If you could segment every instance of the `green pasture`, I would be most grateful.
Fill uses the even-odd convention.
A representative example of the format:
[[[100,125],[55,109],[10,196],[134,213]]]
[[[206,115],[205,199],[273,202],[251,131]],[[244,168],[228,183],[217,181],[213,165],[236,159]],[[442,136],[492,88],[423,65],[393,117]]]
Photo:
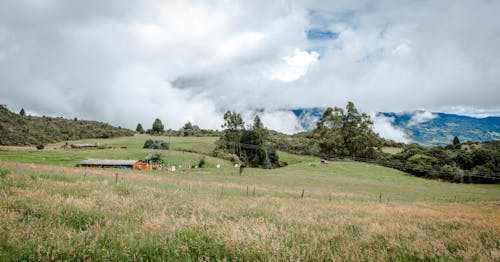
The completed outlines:
[[[172,150],[161,150],[169,164],[182,165],[176,172],[160,171],[146,172],[115,169],[111,170],[75,168],[75,164],[87,158],[128,159],[142,159],[153,151],[141,147],[148,138],[168,141],[168,137],[139,136],[112,139],[73,141],[69,143],[98,143],[107,145],[101,149],[60,149],[61,143],[50,145],[43,150],[4,147],[0,149],[0,261],[131,261],[289,261],[498,261],[500,250],[500,185],[456,184],[414,177],[400,171],[376,165],[344,160],[322,164],[318,158],[279,152],[280,159],[290,165],[277,169],[244,168],[241,173],[231,162],[209,156],[216,138],[170,137]],[[204,168],[187,168],[203,158],[208,162]]]

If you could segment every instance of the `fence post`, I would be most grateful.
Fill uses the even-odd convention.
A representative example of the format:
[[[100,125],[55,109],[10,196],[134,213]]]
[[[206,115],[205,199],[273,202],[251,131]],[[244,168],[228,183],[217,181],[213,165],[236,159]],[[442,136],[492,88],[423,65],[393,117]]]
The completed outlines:
[[[221,198],[224,192],[224,187],[222,184],[221,189],[220,197],[221,195]]]
[[[382,194],[380,191],[379,196],[379,202],[382,203]]]
[[[304,191],[305,191],[303,187],[301,195],[301,199],[303,199],[304,195]]]
[[[191,194],[192,190],[192,186],[190,182],[189,187],[189,191]]]
[[[247,184],[246,191],[246,195],[248,198],[249,194],[249,187]]]
[[[254,186],[253,191],[253,195],[255,198],[256,192],[256,190]]]
[[[118,180],[118,173],[116,173],[115,176],[115,184],[117,184]]]
[[[329,194],[329,201],[333,200],[332,199],[330,191]]]

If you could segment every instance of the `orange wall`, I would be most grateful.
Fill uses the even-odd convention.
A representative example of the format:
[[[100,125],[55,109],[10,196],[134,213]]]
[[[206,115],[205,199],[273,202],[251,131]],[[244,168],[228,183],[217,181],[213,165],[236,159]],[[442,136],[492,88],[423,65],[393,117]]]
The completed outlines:
[[[152,165],[151,164],[147,164],[146,162],[139,161],[135,163],[133,167],[134,170],[149,171],[153,170],[152,169]]]

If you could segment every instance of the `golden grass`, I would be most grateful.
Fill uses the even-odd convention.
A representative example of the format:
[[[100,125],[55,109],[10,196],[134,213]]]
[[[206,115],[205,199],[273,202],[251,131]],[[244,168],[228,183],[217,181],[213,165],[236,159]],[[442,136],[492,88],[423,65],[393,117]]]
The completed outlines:
[[[115,185],[115,171],[92,170],[0,162],[1,166],[11,169],[11,173],[3,178],[0,193],[0,258],[40,260],[109,260],[153,258],[157,248],[168,259],[216,260],[220,259],[276,261],[289,260],[382,261],[393,260],[465,260],[500,261],[500,201],[472,201],[456,203],[440,203],[425,201],[406,203],[368,201],[355,194],[333,199],[307,197],[300,199],[294,190],[272,186],[258,186],[258,196],[245,196],[246,186],[241,184],[183,180],[179,175],[157,176],[135,173],[120,172],[120,181]],[[79,179],[65,180],[50,174],[58,174]],[[82,176],[83,171],[87,173],[86,181]],[[186,183],[192,183],[191,192]],[[221,185],[226,191],[221,194]]]

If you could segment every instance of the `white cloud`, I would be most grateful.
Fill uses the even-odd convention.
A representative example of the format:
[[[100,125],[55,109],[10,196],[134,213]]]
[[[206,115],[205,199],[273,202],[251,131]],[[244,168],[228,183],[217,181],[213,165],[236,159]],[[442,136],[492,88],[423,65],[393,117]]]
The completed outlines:
[[[394,118],[387,117],[382,115],[377,115],[379,116],[374,117],[374,130],[382,137],[387,139],[391,139],[397,142],[401,142],[406,143],[410,142],[407,135],[405,133],[403,129],[399,128],[393,126]]]
[[[290,116],[279,110],[285,108],[343,106],[350,100],[359,107],[371,111],[408,111],[422,108],[427,111],[442,108],[463,108],[470,114],[499,114],[500,57],[495,55],[500,45],[500,1],[412,1],[321,1],[263,1],[139,1],[135,0],[107,1],[88,0],[83,3],[59,0],[41,2],[20,0],[4,2],[0,12],[0,102],[17,111],[23,106],[28,112],[101,120],[132,128],[140,121],[145,127],[156,117],[162,118],[168,128],[178,128],[188,120],[206,128],[220,128],[222,111],[233,109],[243,113],[263,109],[267,112],[279,111],[266,116],[268,126],[290,133],[298,127]],[[307,38],[307,31],[313,28],[331,32],[335,37],[311,40]]]
[[[438,115],[434,113],[427,111],[416,111],[410,119],[408,123],[408,126],[412,126],[427,122],[437,117],[438,117]]]
[[[265,112],[259,115],[266,128],[278,131],[287,134],[291,134],[299,132],[304,131],[298,119],[292,112],[288,111],[274,111],[270,112]]]
[[[283,63],[278,65],[272,69],[270,73],[269,78],[273,80],[276,79],[286,82],[294,81],[302,77],[306,74],[309,67],[314,64],[318,61],[319,54],[314,51],[311,52],[295,50],[293,56],[287,56],[283,57]]]

